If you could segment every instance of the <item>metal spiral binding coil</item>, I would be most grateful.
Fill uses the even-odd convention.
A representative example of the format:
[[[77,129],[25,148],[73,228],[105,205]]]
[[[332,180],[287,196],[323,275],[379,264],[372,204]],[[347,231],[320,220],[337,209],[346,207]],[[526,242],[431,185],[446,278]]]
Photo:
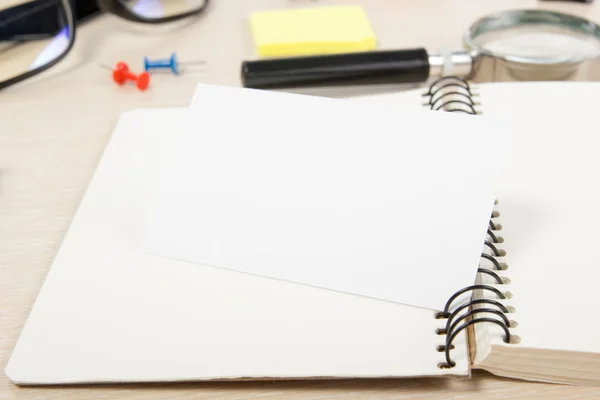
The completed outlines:
[[[453,76],[448,76],[439,79],[432,83],[427,91],[422,96],[427,99],[424,105],[432,110],[440,110],[450,112],[461,112],[474,115],[480,112],[476,109],[480,104],[474,100],[478,95],[469,84],[466,80]]]
[[[443,311],[436,313],[436,319],[446,319],[445,327],[436,330],[437,335],[446,335],[446,340],[444,346],[438,346],[437,350],[445,353],[445,362],[438,365],[439,368],[452,368],[457,364],[451,359],[450,352],[454,347],[453,342],[459,333],[470,326],[480,323],[490,323],[500,326],[504,332],[504,342],[511,343],[511,334],[509,329],[515,324],[506,316],[512,310],[494,298],[471,299],[461,304],[452,311],[452,304],[463,294],[476,291],[480,291],[494,296],[499,299],[507,299],[509,294],[494,286],[504,285],[510,281],[506,278],[502,277],[496,272],[509,268],[506,264],[500,262],[495,258],[506,254],[503,250],[498,249],[497,244],[502,242],[501,237],[495,234],[501,227],[492,220],[500,215],[496,211],[491,216],[487,239],[484,245],[492,251],[493,255],[481,253],[482,260],[490,261],[494,269],[478,268],[478,274],[490,275],[495,281],[495,285],[487,284],[475,284],[461,289],[448,299]],[[482,305],[484,308],[473,308],[474,305]],[[498,318],[491,318],[489,314]],[[488,314],[483,316],[480,314]]]
[[[514,337],[508,329],[516,325],[515,321],[510,321],[506,314],[515,311],[512,307],[506,306],[498,300],[509,298],[509,292],[504,292],[495,286],[507,285],[511,280],[499,275],[498,271],[506,270],[508,266],[496,258],[506,255],[504,250],[498,248],[498,244],[503,242],[503,238],[496,233],[503,227],[494,221],[500,215],[496,210],[491,214],[484,247],[490,250],[492,254],[482,253],[480,258],[491,263],[494,269],[478,268],[477,274],[490,276],[494,280],[494,284],[477,284],[461,289],[448,299],[443,311],[436,313],[435,319],[446,319],[445,327],[436,329],[436,335],[446,335],[445,345],[437,346],[437,352],[443,352],[445,356],[445,362],[439,364],[438,368],[453,368],[456,364],[449,354],[454,347],[453,342],[459,333],[471,326],[481,323],[490,323],[498,326],[504,331],[504,342],[509,343]],[[434,81],[422,96],[427,99],[424,105],[430,109],[451,112],[461,112],[474,115],[479,113],[478,108],[479,104],[474,99],[478,95],[465,79],[452,76],[448,76]],[[452,305],[462,294],[476,292],[486,294],[485,298],[474,299],[464,302],[452,310]]]

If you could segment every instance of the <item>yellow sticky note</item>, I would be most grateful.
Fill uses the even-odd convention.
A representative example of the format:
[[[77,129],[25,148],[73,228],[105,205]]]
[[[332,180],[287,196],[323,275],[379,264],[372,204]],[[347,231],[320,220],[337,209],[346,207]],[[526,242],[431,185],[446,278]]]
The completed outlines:
[[[255,44],[259,55],[263,57],[272,57],[323,54],[343,53],[373,50],[376,46],[376,38],[366,15],[361,6],[337,6],[335,7],[303,8],[299,9],[257,12],[250,15],[250,23]]]

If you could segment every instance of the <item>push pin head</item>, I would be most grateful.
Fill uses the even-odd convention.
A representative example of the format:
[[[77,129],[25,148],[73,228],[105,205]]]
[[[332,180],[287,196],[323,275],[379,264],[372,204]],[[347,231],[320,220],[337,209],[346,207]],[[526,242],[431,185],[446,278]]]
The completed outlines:
[[[128,78],[127,77],[128,72],[129,74],[129,69],[127,64],[123,62],[118,62],[113,70],[113,80],[119,85],[123,85]]]

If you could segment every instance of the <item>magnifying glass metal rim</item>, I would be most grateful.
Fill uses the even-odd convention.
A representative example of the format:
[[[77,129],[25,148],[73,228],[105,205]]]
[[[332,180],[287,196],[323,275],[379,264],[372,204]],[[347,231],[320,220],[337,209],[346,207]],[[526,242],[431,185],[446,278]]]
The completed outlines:
[[[560,28],[569,28],[578,33],[589,36],[595,36],[600,43],[600,26],[586,19],[568,14],[544,10],[512,10],[498,12],[479,19],[470,25],[464,35],[464,43],[467,48],[480,55],[484,55],[518,63],[545,65],[568,64],[577,64],[600,56],[600,48],[599,55],[594,57],[578,56],[551,58],[527,57],[496,53],[476,43],[476,38],[482,34],[491,32],[500,28],[509,28],[519,26],[536,25],[553,25]]]

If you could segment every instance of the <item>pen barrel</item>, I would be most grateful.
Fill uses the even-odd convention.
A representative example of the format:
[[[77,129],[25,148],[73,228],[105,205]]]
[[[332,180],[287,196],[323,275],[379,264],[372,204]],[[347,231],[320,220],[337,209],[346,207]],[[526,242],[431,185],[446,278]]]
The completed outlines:
[[[251,88],[265,88],[302,86],[324,84],[332,85],[355,84],[394,83],[419,83],[428,80],[430,69],[428,52],[423,48],[415,49],[341,54],[248,61],[243,62],[241,74],[243,86]]]

